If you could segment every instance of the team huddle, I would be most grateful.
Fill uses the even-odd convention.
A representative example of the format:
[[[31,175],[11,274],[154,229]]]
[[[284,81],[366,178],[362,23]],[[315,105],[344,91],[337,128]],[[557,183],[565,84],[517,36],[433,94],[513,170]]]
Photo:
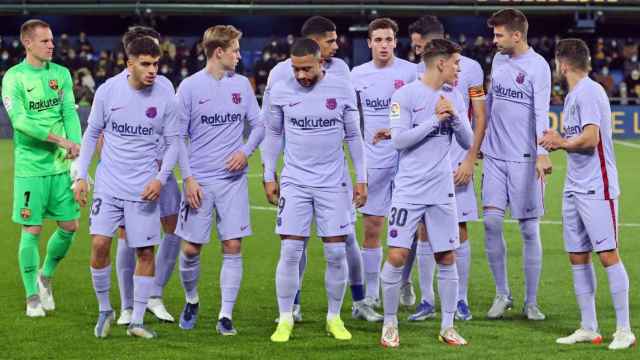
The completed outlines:
[[[525,290],[521,312],[527,320],[540,321],[547,318],[536,302],[542,265],[540,219],[544,214],[544,178],[553,171],[548,151],[566,150],[568,162],[563,198],[563,237],[572,268],[575,293],[582,318],[579,329],[557,340],[557,344],[602,343],[595,308],[596,278],[590,255],[595,250],[607,273],[617,324],[609,349],[627,349],[636,342],[629,320],[629,278],[618,253],[618,200],[620,193],[613,146],[609,100],[601,86],[589,78],[590,56],[586,44],[577,38],[558,41],[554,69],[569,84],[562,135],[549,127],[551,72],[548,62],[527,44],[528,21],[518,9],[503,9],[489,19],[497,49],[491,69],[491,87],[485,94],[483,69],[476,61],[461,55],[461,46],[446,39],[443,24],[434,16],[424,16],[409,26],[412,47],[421,60],[418,65],[394,56],[399,28],[390,18],[377,18],[369,24],[367,41],[373,60],[353,68],[334,56],[338,48],[335,23],[319,15],[306,20],[288,58],[272,68],[260,107],[249,79],[234,72],[240,58],[241,32],[232,26],[218,25],[205,30],[202,43],[207,60],[206,67],[182,81],[176,91],[168,79],[158,74],[160,34],[147,27],[133,27],[122,37],[128,67],[98,87],[83,136],[75,106],[69,70],[51,62],[54,45],[49,24],[31,19],[22,25],[20,36],[27,57],[3,77],[2,98],[15,132],[15,167],[13,221],[22,225],[18,262],[26,294],[26,316],[39,317],[55,309],[52,290],[53,273],[71,245],[93,181],[89,174],[94,154],[99,156],[89,215],[92,244],[90,271],[99,309],[93,335],[107,338],[113,323],[127,326],[127,335],[151,339],[158,335],[143,322],[146,309],[163,321],[174,322],[161,297],[177,263],[186,301],[177,322],[182,330],[195,328],[199,310],[200,252],[210,240],[214,220],[223,255],[220,273],[221,304],[216,329],[221,335],[237,335],[232,314],[243,277],[242,239],[252,235],[247,175],[248,158],[259,148],[264,168],[264,191],[269,202],[277,207],[274,232],[282,238],[275,278],[278,311],[271,342],[289,342],[295,323],[302,321],[301,293],[312,221],[323,243],[327,300],[326,332],[339,341],[353,338],[340,316],[348,283],[352,295],[352,318],[382,323],[380,342],[383,347],[400,346],[398,307],[417,303],[410,275],[416,261],[421,299],[408,322],[436,318],[434,281],[437,277],[441,323],[438,340],[454,347],[468,344],[453,322],[473,319],[467,295],[471,252],[466,222],[480,219],[472,177],[477,160],[483,156],[482,205],[486,254],[497,292],[486,318],[499,319],[515,305],[507,279],[506,243],[502,232],[506,210],[518,221],[522,237]],[[118,232],[116,266],[121,310],[118,319],[110,300],[112,237]],[[59,222],[48,243],[46,256],[41,267],[38,244],[44,217]],[[363,215],[364,237],[361,249],[355,235],[356,210]],[[381,239],[386,221],[387,256],[384,260]],[[178,166],[183,184],[182,192],[172,171]],[[345,144],[356,177],[353,184]],[[284,166],[278,173],[278,161],[284,152]]]

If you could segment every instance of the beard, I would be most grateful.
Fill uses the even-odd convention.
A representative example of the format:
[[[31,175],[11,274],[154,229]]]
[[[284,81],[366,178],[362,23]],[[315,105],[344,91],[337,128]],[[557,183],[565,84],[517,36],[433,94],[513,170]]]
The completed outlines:
[[[312,87],[318,82],[319,76],[317,75],[312,78],[304,79],[296,79],[300,85],[307,88]]]

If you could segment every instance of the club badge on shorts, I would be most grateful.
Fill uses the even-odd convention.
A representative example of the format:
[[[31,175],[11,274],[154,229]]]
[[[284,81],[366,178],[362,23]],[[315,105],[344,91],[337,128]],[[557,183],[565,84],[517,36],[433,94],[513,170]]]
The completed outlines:
[[[20,211],[20,215],[22,218],[22,219],[26,220],[30,218],[32,214],[31,210],[28,208],[22,208]]]

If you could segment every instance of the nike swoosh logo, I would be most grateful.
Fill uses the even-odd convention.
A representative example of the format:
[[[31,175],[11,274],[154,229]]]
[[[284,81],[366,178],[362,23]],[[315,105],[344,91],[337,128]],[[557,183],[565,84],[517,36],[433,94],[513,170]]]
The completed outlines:
[[[467,216],[470,212],[462,212],[463,217],[464,216]]]
[[[241,226],[240,229],[242,231],[246,230],[249,226],[247,225],[245,226]]]
[[[36,88],[34,87],[35,88],[27,89],[27,92],[30,92]]]
[[[124,106],[119,106],[121,107],[113,107],[109,110],[113,111],[111,112],[119,110],[124,108]]]
[[[343,229],[350,225],[351,224],[347,224],[343,225],[340,225],[340,229]]]
[[[529,212],[530,212],[536,209],[534,208],[528,208],[524,211]]]
[[[602,243],[608,239],[606,238],[603,239],[599,241],[596,241],[597,246],[598,245]]]
[[[449,239],[449,243],[453,244],[454,242],[455,244],[455,240],[456,239],[453,238]]]
[[[291,107],[293,107],[301,103],[303,101],[297,101],[299,102],[289,103],[290,108]]]
[[[415,113],[416,112],[417,112],[421,111],[425,109],[425,107],[420,107],[422,108],[416,108],[411,110]]]
[[[199,106],[200,105],[204,104],[210,101],[212,99],[200,99],[198,102]]]

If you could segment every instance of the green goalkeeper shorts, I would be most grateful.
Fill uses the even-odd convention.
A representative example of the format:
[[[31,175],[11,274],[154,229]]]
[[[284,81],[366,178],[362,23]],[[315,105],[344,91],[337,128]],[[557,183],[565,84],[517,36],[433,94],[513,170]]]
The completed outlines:
[[[24,225],[42,225],[44,219],[46,218],[58,221],[70,221],[80,218],[80,212],[79,205],[75,202],[73,192],[71,189],[71,180],[69,172],[59,174],[47,176],[21,177],[15,177],[14,182],[13,214],[12,219],[13,222]]]

